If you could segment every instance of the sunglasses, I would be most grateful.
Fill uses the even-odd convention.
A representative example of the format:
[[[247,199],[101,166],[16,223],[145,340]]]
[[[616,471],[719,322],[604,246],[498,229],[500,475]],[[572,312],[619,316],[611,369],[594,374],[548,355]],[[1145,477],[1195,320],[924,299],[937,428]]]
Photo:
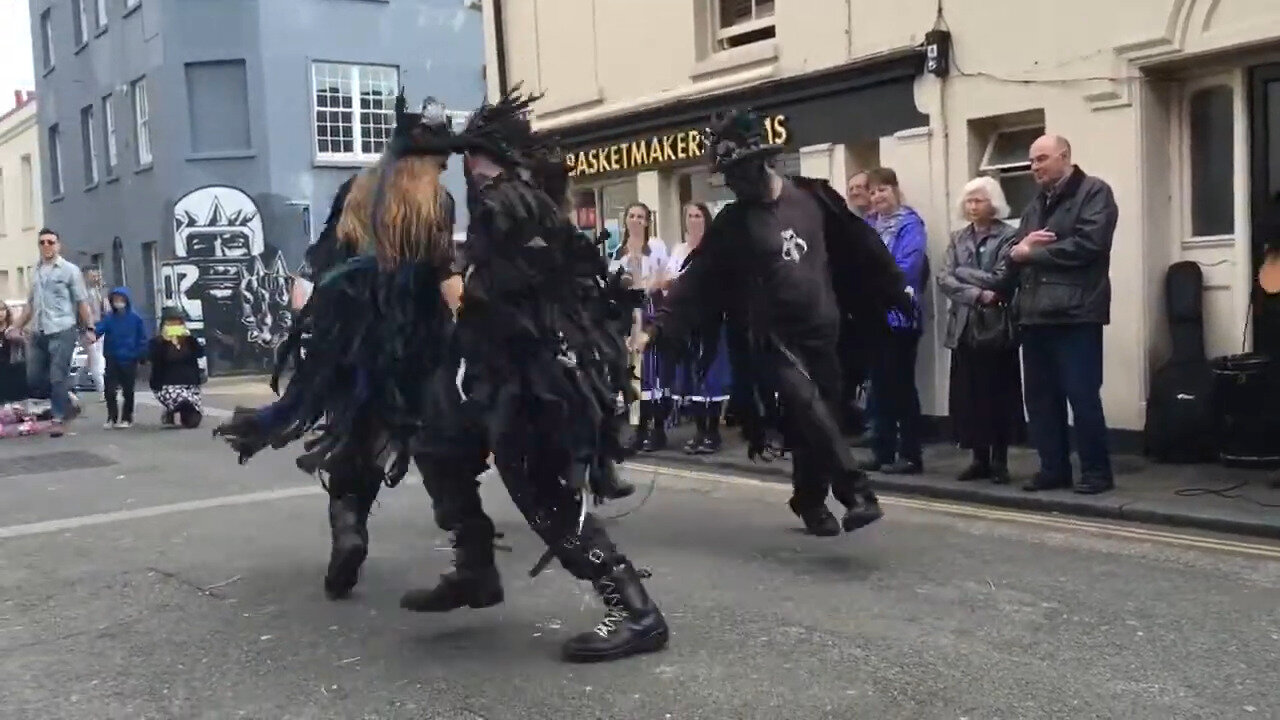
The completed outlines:
[[[53,246],[58,244],[58,240],[39,240],[38,243],[41,246]]]

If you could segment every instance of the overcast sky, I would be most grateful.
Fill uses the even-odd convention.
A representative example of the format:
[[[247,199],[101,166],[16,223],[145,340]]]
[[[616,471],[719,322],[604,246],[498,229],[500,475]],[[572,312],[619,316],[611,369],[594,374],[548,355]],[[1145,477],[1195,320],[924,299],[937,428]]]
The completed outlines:
[[[33,60],[30,35],[29,6],[28,0],[0,0],[0,114],[13,106],[13,91],[17,89],[34,90],[34,83]]]

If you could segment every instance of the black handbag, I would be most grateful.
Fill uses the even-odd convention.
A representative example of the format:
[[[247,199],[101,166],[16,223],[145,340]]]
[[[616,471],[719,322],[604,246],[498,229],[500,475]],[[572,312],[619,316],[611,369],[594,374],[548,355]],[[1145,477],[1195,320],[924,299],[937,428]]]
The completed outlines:
[[[967,343],[974,348],[995,350],[1015,347],[1018,341],[1016,327],[1011,310],[1004,302],[991,305],[980,304],[973,306],[965,329]]]

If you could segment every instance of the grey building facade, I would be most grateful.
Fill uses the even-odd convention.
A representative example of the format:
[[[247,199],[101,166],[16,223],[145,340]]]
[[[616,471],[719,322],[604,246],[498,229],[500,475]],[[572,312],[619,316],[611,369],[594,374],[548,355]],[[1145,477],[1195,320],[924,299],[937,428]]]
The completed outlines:
[[[80,265],[99,264],[108,285],[128,285],[144,318],[156,318],[162,305],[181,305],[208,349],[211,375],[256,372],[266,367],[291,318],[287,303],[292,274],[300,268],[306,246],[317,236],[338,186],[355,171],[374,162],[393,126],[394,96],[401,85],[413,105],[431,94],[458,112],[473,108],[485,98],[482,16],[461,0],[30,0],[37,84],[46,224],[62,234],[65,256]],[[460,163],[454,162],[446,179],[458,198],[462,197]]]

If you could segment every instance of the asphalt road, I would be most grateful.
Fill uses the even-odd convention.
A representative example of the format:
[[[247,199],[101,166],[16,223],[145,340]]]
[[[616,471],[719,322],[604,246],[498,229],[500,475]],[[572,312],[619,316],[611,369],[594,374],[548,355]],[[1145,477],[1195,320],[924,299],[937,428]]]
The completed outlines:
[[[514,552],[499,554],[508,602],[490,610],[421,617],[398,610],[399,593],[446,570],[445,538],[431,525],[426,494],[412,483],[385,492],[372,520],[372,550],[356,598],[332,604],[320,592],[328,545],[323,494],[282,453],[267,454],[243,469],[207,433],[158,429],[153,408],[143,407],[138,428],[108,433],[87,422],[66,439],[0,440],[0,718],[13,719],[179,718],[517,720],[613,719],[624,720],[762,720],[988,718],[1280,718],[1280,550],[1261,544],[887,498],[887,520],[854,535],[825,540],[801,536],[785,507],[786,488],[748,481],[634,472],[633,479],[656,488],[643,508],[615,523],[618,544],[655,575],[649,584],[672,624],[672,646],[664,653],[603,666],[566,666],[556,659],[560,640],[600,619],[589,589],[556,568],[531,581],[525,573],[542,550],[495,483],[489,483],[489,505]]]

